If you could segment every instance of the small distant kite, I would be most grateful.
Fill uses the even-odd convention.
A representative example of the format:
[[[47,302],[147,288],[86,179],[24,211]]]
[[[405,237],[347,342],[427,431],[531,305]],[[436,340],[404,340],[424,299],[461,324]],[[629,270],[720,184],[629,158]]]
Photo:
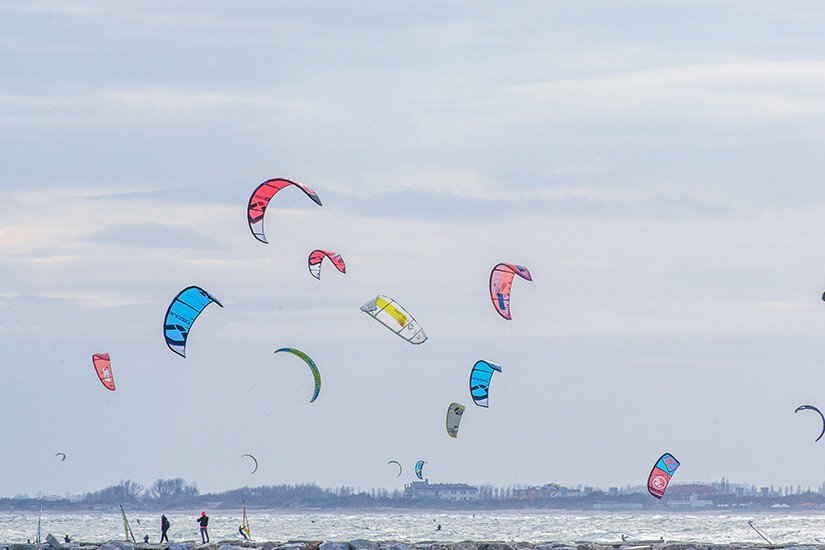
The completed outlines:
[[[670,480],[678,467],[680,463],[674,456],[669,453],[665,453],[658,459],[650,473],[648,481],[648,489],[651,495],[658,499],[662,498]]]
[[[57,457],[61,457],[61,462],[65,461],[67,457],[68,456],[64,453],[62,452],[58,452],[54,455]]]
[[[274,178],[266,181],[260,184],[253,192],[249,200],[247,212],[248,216],[248,223],[253,236],[262,243],[268,244],[264,232],[263,222],[265,211],[274,195],[283,188],[294,185],[300,189],[312,200],[319,206],[323,206],[316,192],[302,184],[285,179],[279,178]]]
[[[293,348],[279,348],[273,353],[285,352],[293,354],[303,360],[308,366],[313,374],[314,382],[314,391],[310,403],[314,402],[318,396],[321,388],[321,375],[315,363],[307,354],[300,350]]]
[[[448,406],[446,418],[446,429],[449,436],[453,438],[457,438],[458,431],[460,422],[465,409],[463,405],[453,402]]]
[[[386,464],[394,464],[398,466],[399,470],[397,475],[395,476],[398,477],[402,475],[403,469],[401,463],[395,460],[391,460]]]
[[[423,466],[426,462],[422,460],[420,460],[416,462],[415,467],[415,474],[418,478],[423,480]]]
[[[501,367],[494,363],[480,360],[475,363],[471,371],[469,384],[471,396],[476,405],[487,408],[489,399],[489,387],[493,372],[501,372]]]
[[[317,249],[310,253],[308,260],[308,268],[313,277],[314,277],[320,281],[321,267],[322,260],[326,257],[330,260],[339,272],[346,273],[346,267],[343,258],[336,252]]]
[[[550,483],[546,485],[546,487],[551,488],[555,489],[554,490],[553,494],[550,496],[555,496],[558,492],[560,488],[560,487],[558,484],[554,483]]]
[[[504,263],[499,263],[493,269],[490,276],[490,293],[493,305],[497,312],[505,319],[511,320],[510,303],[510,298],[511,288],[514,276],[518,275],[522,278],[528,281],[532,281],[531,275],[528,269],[519,265]]]
[[[164,320],[164,335],[167,346],[174,352],[185,358],[185,349],[188,335],[193,323],[207,305],[214,302],[223,309],[222,304],[210,294],[198,286],[191,286],[182,290],[173,300],[168,307]]]
[[[254,468],[251,473],[252,474],[253,474],[257,471],[258,467],[258,462],[256,458],[253,455],[249,454],[243,454],[240,456],[244,457],[248,457],[252,459],[254,463]]]
[[[102,354],[93,354],[93,365],[102,384],[110,391],[116,391],[110,364],[110,358],[108,353],[104,353]]]
[[[427,340],[427,336],[423,329],[409,313],[395,301],[383,295],[379,296],[360,307],[361,310],[374,318],[386,327],[407,341],[413,344],[420,344]]]
[[[821,411],[816,407],[812,405],[801,405],[793,412],[797,413],[802,410],[810,410],[814,411],[819,414],[822,421],[823,425],[821,432],[815,441],[819,441],[825,434],[825,417]]]

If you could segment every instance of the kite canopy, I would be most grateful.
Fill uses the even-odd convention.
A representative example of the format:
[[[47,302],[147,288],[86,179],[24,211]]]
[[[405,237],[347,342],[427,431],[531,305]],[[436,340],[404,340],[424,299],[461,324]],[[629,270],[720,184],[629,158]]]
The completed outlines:
[[[253,474],[257,471],[258,467],[258,462],[256,458],[252,455],[250,454],[243,454],[240,456],[244,457],[248,457],[251,458],[254,462],[254,468],[251,473],[252,474]]]
[[[659,499],[662,498],[670,480],[680,464],[674,456],[669,453],[665,453],[658,459],[650,473],[648,481],[648,489],[651,495]]]
[[[446,428],[449,436],[455,438],[457,437],[460,421],[465,409],[463,405],[453,402],[448,406],[446,418]]]
[[[475,404],[482,407],[488,407],[489,393],[489,387],[493,372],[501,372],[501,367],[494,363],[480,360],[476,362],[471,371],[469,384],[471,396]]]
[[[277,178],[268,180],[260,184],[253,192],[249,200],[247,213],[249,226],[254,237],[262,243],[268,244],[264,233],[263,220],[265,211],[271,199],[277,192],[286,187],[293,185],[300,189],[312,200],[320,206],[323,206],[317,194],[313,190],[306,186],[286,179]]]
[[[425,461],[420,460],[416,462],[415,467],[415,474],[419,479],[423,479],[423,466],[425,463]]]
[[[400,336],[407,341],[413,344],[420,344],[427,340],[427,336],[423,329],[410,314],[395,301],[383,295],[379,295],[374,299],[360,307],[360,309],[377,320],[389,329]]]
[[[814,411],[819,414],[821,420],[823,425],[821,431],[819,435],[814,441],[819,441],[825,434],[825,417],[821,411],[817,407],[810,405],[801,405],[793,412],[797,413],[802,410],[810,410]]]
[[[398,466],[399,470],[397,475],[395,476],[397,477],[401,476],[403,469],[401,463],[395,460],[392,460],[387,463],[388,464],[395,464]]]
[[[308,267],[310,272],[316,279],[320,280],[321,266],[322,261],[325,257],[329,258],[335,267],[342,273],[346,273],[346,267],[343,258],[336,252],[317,249],[310,253],[308,260]]]
[[[185,348],[189,332],[193,323],[206,306],[213,302],[222,308],[222,304],[206,291],[196,286],[191,286],[182,290],[171,302],[166,313],[164,323],[164,334],[167,347],[180,356],[185,357]]]
[[[550,483],[545,487],[549,487],[554,489],[552,496],[554,496],[557,494],[560,487],[558,484],[554,483]]]
[[[315,385],[313,395],[310,401],[310,403],[314,402],[318,396],[321,388],[321,378],[319,370],[313,360],[305,353],[300,350],[293,348],[281,348],[274,351],[274,353],[283,352],[288,352],[300,358],[308,365],[312,372],[314,379],[314,383]]]
[[[66,460],[67,455],[65,453],[61,452],[58,452],[54,455],[57,457],[61,457],[61,462]]]
[[[513,279],[516,274],[525,280],[532,281],[531,275],[528,269],[519,265],[503,263],[499,263],[493,269],[490,276],[490,294],[495,309],[502,317],[508,320],[511,320],[510,303],[510,295]]]
[[[104,353],[102,354],[93,354],[92,361],[93,359],[93,365],[102,384],[108,389],[115,392],[115,386],[110,364],[110,358],[108,353]]]

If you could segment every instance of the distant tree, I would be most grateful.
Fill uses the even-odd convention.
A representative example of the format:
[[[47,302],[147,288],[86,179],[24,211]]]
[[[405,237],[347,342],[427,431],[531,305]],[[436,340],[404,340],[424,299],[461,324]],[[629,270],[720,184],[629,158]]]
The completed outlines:
[[[82,497],[81,502],[99,504],[111,504],[134,503],[140,501],[145,493],[145,488],[141,485],[129,480],[122,480],[119,484],[91,493],[87,493]]]
[[[161,502],[169,502],[180,501],[198,496],[199,492],[196,485],[188,483],[180,477],[173,479],[158,479],[149,488],[148,493],[151,498]]]

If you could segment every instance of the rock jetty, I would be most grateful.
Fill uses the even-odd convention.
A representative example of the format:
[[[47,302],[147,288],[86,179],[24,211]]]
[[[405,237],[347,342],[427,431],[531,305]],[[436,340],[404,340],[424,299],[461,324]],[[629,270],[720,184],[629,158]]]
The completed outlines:
[[[73,542],[65,544],[46,543],[34,544],[0,543],[0,550],[771,550],[775,549],[792,550],[825,550],[825,545],[809,545],[795,544],[773,545],[748,542],[723,544],[657,541],[627,541],[612,543],[583,542],[579,543],[563,542],[530,543],[526,542],[476,541],[449,542],[437,541],[424,541],[416,542],[353,540],[349,541],[316,541],[296,540],[281,542],[259,542],[228,540],[204,544],[189,541],[166,544],[148,544],[113,541],[102,543]]]

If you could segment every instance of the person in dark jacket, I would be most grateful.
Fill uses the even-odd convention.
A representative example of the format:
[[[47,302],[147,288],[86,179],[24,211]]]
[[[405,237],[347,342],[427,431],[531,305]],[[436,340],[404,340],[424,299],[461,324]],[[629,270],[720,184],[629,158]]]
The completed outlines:
[[[160,543],[164,543],[164,539],[168,543],[167,531],[170,527],[170,523],[168,519],[165,515],[162,515],[161,520],[161,529],[162,533]]]
[[[200,526],[200,531],[202,538],[202,542],[205,543],[209,542],[209,538],[208,534],[207,529],[209,519],[204,510],[201,517],[196,520]]]

